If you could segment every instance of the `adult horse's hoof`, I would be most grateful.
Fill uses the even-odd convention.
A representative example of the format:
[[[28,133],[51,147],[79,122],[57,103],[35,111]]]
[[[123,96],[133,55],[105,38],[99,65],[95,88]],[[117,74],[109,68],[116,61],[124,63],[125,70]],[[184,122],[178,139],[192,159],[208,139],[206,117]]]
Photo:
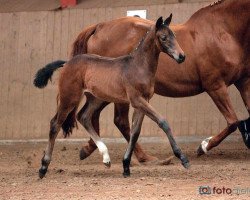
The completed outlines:
[[[40,168],[39,171],[39,177],[40,179],[44,178],[44,177],[47,172],[47,168],[42,169],[44,168]]]
[[[87,158],[90,154],[86,152],[87,151],[83,148],[82,148],[79,153],[80,160],[83,160]]]
[[[109,168],[111,167],[111,162],[103,162],[106,167]]]
[[[136,155],[137,160],[141,163],[153,163],[159,160],[157,157],[146,154],[142,155],[144,156],[138,156]]]
[[[238,127],[242,135],[243,140],[248,149],[250,149],[250,118],[246,119],[248,120],[244,120],[240,121]]]

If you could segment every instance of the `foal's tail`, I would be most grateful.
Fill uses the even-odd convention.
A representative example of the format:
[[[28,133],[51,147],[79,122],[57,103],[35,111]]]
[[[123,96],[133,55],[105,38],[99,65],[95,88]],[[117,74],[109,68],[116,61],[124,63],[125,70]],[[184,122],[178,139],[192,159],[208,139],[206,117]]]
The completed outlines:
[[[41,88],[47,87],[45,86],[47,85],[49,78],[50,80],[52,76],[54,71],[59,68],[64,66],[62,65],[66,63],[66,61],[58,60],[56,61],[55,61],[46,65],[46,66],[38,70],[35,76],[34,82],[33,83],[36,87]]]

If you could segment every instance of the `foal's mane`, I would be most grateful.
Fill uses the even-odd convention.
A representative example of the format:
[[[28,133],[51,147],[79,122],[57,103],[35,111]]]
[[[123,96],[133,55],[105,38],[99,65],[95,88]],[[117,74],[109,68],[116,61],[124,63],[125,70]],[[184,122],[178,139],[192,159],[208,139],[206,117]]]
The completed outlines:
[[[130,55],[136,51],[139,49],[137,48],[141,48],[140,47],[144,41],[149,32],[152,30],[152,26],[145,34],[141,39],[138,44],[136,48],[134,50],[129,53],[129,55]]]

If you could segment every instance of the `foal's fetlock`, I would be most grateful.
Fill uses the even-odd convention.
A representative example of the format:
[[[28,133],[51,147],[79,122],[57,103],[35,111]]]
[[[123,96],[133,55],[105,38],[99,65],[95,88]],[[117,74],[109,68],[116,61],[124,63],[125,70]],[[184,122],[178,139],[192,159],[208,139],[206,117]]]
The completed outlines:
[[[182,164],[184,167],[184,168],[188,169],[190,166],[189,161],[185,155],[183,154],[180,159],[181,159]]]
[[[130,160],[128,159],[123,159],[123,167],[124,171],[123,174],[124,178],[131,176],[130,175]]]
[[[39,170],[39,177],[42,179],[45,175],[47,172],[48,167],[50,163],[51,162],[46,160],[45,161],[44,156],[41,161],[41,165],[42,165],[40,169]]]
[[[187,158],[182,152],[180,149],[175,149],[174,151],[174,155],[181,160],[183,166],[187,169],[189,168],[190,164],[189,165],[189,160]]]

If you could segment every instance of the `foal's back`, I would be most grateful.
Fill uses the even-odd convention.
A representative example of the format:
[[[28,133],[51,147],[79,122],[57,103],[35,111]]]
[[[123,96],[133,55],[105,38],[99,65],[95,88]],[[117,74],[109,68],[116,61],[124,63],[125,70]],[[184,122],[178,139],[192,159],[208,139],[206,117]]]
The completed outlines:
[[[67,75],[67,79],[72,79],[72,83],[73,82],[80,84],[84,91],[85,92],[90,92],[95,96],[105,101],[109,101],[120,103],[128,103],[127,95],[125,90],[124,83],[124,73],[129,67],[133,66],[132,62],[133,58],[129,55],[116,58],[102,57],[98,55],[90,54],[81,54],[73,58],[64,66],[62,74],[60,80],[60,85],[63,86]]]

